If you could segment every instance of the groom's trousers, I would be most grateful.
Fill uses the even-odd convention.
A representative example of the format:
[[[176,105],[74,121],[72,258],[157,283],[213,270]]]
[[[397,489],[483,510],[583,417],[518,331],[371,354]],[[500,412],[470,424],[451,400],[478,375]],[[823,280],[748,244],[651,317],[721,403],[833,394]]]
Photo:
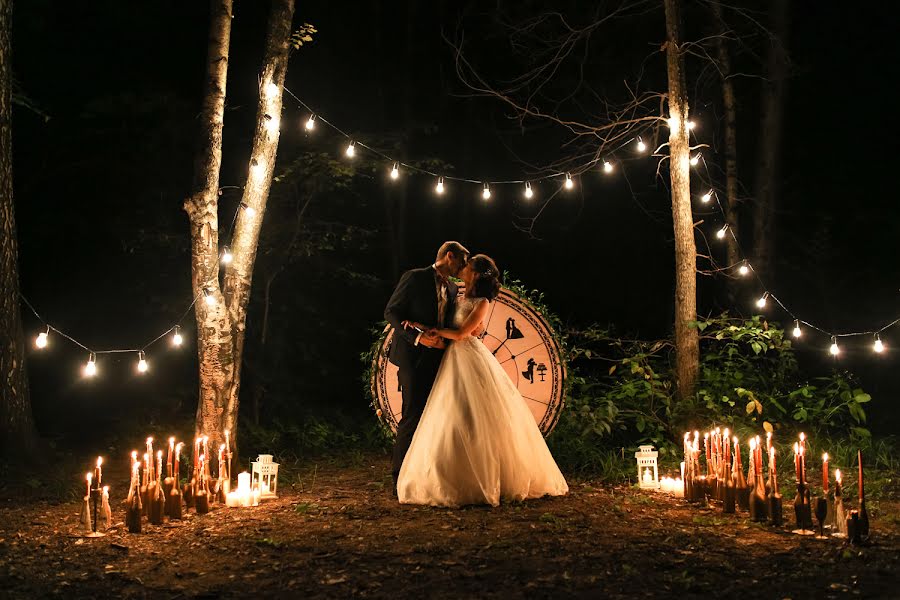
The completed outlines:
[[[413,364],[399,368],[398,375],[402,396],[402,412],[396,435],[392,465],[392,475],[395,486],[398,480],[402,464],[417,428],[440,365],[443,355],[443,351],[427,350],[422,353],[418,361]]]

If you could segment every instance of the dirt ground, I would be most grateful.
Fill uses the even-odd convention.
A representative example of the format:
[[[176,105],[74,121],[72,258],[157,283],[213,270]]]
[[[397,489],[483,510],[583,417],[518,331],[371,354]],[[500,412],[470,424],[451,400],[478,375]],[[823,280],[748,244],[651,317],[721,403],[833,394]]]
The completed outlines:
[[[113,492],[115,528],[102,538],[77,537],[79,504],[49,505],[4,501],[0,510],[0,598],[81,597],[156,598],[203,597],[541,598],[550,597],[658,598],[734,598],[744,594],[759,598],[900,598],[900,522],[897,504],[873,503],[872,540],[868,545],[850,546],[838,540],[818,540],[751,523],[745,516],[724,516],[720,510],[698,508],[660,494],[573,480],[568,497],[509,504],[497,508],[475,507],[456,510],[401,506],[389,496],[387,458],[358,456],[354,460],[313,462],[281,480],[281,497],[250,509],[215,508],[211,513],[156,527],[144,524],[144,534],[129,534],[121,523],[125,514],[119,502],[125,481]]]

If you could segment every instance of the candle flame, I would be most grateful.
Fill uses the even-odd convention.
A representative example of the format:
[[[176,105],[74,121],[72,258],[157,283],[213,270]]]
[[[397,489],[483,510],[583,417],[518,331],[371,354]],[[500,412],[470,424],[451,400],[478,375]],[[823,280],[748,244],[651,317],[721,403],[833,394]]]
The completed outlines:
[[[174,436],[169,438],[169,443],[170,445],[174,445],[175,439],[175,437]]]
[[[176,452],[180,452],[181,448],[185,445],[184,444],[183,442],[179,442],[176,446]]]
[[[229,429],[226,429],[225,428],[224,433],[227,437],[230,433],[230,430]]]
[[[823,462],[827,462],[829,458],[827,451],[826,453],[823,453]]]
[[[143,458],[144,456],[144,460],[146,463],[149,459],[149,455],[148,453],[144,453]]]
[[[734,436],[733,438],[733,442],[734,444],[738,444],[739,442],[739,440],[737,436]]]
[[[794,453],[797,454],[799,453],[799,444],[795,442],[793,446]]]
[[[686,432],[683,439],[688,440],[690,436],[690,432]]]
[[[755,438],[757,445],[761,444],[760,443],[760,437],[758,434]]]
[[[162,457],[163,453],[162,449],[157,452],[157,457],[160,458]]]
[[[98,457],[97,462],[97,467],[99,468],[102,464],[102,457]]]
[[[749,447],[750,445],[751,450],[755,449],[758,443],[758,442],[756,438],[751,438],[749,442]]]
[[[88,472],[86,475],[86,478],[89,483],[92,479],[92,473]]]
[[[842,481],[842,477],[840,469],[836,469],[835,472],[835,478],[837,483],[840,484]]]
[[[220,445],[220,452],[225,450],[225,446],[226,447],[224,443]]]
[[[730,435],[730,430],[727,428],[725,428],[723,432],[723,436],[727,439]]]
[[[106,494],[108,494],[109,488],[108,484],[107,486],[103,486],[103,492]]]
[[[148,437],[146,441],[147,444],[151,444],[153,441],[153,437]]]
[[[706,432],[704,434],[704,440],[707,440],[709,436],[709,434],[710,433]]]
[[[773,434],[770,430],[768,433],[767,431],[767,440],[771,440]]]
[[[718,434],[720,433],[720,427],[716,427],[715,429],[715,433]]]
[[[202,441],[205,443],[207,443],[209,438],[207,437],[209,436],[205,435],[202,437]]]
[[[806,433],[801,432],[799,435],[799,439],[802,441],[804,441],[806,437],[805,434]]]
[[[131,454],[131,456],[133,460],[136,460],[138,454],[136,450],[133,450]]]
[[[695,430],[694,432],[694,436],[695,440],[698,439],[699,435],[699,432]]]

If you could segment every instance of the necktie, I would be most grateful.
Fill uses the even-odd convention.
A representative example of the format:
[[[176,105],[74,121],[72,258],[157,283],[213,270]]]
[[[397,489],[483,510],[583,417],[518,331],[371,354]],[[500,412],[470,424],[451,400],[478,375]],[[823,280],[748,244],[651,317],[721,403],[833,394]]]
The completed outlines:
[[[438,312],[438,326],[443,328],[447,304],[446,280],[437,273],[435,274]]]

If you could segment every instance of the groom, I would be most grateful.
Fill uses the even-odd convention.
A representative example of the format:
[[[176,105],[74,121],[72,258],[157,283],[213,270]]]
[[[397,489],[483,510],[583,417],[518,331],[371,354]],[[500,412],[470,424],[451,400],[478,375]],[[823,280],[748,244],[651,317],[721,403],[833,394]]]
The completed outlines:
[[[448,277],[456,277],[466,264],[469,254],[467,249],[456,241],[447,241],[439,248],[435,263],[428,267],[410,270],[402,275],[385,309],[384,316],[393,328],[394,334],[389,355],[389,361],[398,367],[398,376],[402,392],[402,412],[396,435],[392,465],[392,474],[395,492],[402,464],[417,427],[435,379],[446,345],[442,338],[427,334],[428,328],[441,328],[447,326],[453,318],[458,288]],[[403,326],[406,321],[426,325],[425,331]]]

